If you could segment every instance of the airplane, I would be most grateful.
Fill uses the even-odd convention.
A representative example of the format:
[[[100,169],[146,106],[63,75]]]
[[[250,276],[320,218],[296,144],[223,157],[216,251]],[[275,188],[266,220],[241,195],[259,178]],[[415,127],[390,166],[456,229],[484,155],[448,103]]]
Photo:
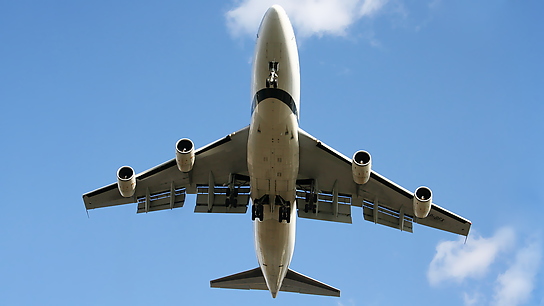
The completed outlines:
[[[219,288],[268,290],[274,299],[279,291],[340,297],[340,290],[289,269],[294,250],[297,217],[344,223],[352,223],[352,206],[361,207],[363,219],[411,233],[415,223],[462,235],[467,236],[472,222],[432,203],[432,191],[423,185],[412,193],[371,169],[371,155],[363,150],[355,152],[352,158],[348,158],[299,128],[300,98],[300,72],[297,44],[290,20],[282,7],[274,5],[266,11],[258,31],[253,67],[251,88],[252,92],[251,117],[250,125],[195,151],[193,141],[184,137],[175,144],[175,158],[138,174],[129,166],[121,166],[117,172],[117,182],[82,195],[87,210],[137,202],[137,212],[142,213],[182,207],[187,194],[196,194],[196,213],[246,213],[250,204],[254,226],[255,248],[259,266],[254,269],[210,281],[210,287]]]

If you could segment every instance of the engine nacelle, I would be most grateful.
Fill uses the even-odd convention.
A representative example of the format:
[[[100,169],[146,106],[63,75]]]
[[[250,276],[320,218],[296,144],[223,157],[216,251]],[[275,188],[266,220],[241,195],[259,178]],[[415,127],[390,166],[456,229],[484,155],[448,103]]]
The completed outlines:
[[[176,159],[177,165],[179,170],[183,172],[190,172],[193,168],[195,156],[194,151],[194,143],[189,139],[185,138],[179,140],[176,144]]]
[[[124,197],[131,197],[135,194],[136,182],[135,173],[133,169],[129,166],[123,166],[118,169],[117,173],[118,187],[120,194]]]
[[[371,168],[371,156],[367,151],[361,150],[356,152],[353,156],[352,161],[352,168],[353,180],[358,184],[366,184],[370,178]]]
[[[413,205],[415,216],[418,218],[426,218],[430,212],[432,201],[432,192],[428,187],[422,186],[417,188],[414,194]]]

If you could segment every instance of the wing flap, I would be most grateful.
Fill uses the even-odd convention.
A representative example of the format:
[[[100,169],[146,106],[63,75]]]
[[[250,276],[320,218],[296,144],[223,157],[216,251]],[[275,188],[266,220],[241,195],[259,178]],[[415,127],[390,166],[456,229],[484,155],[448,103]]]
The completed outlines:
[[[317,201],[315,205],[315,213],[313,209],[305,210],[309,202],[306,198],[307,193],[303,190],[297,190],[297,212],[299,217],[327,221],[346,223],[352,224],[351,209],[351,197],[342,195],[335,196],[333,193],[327,192],[321,192],[317,194]]]
[[[246,213],[250,198],[250,194],[249,177],[237,174],[230,174],[231,179],[228,185],[216,185],[212,183],[207,186],[197,186],[197,198],[196,202],[195,213]]]
[[[183,207],[186,196],[186,189],[183,187],[179,188],[175,188],[172,183],[171,189],[151,194],[152,193],[146,193],[146,196],[140,197],[137,200],[138,205],[137,208],[137,213],[144,213],[161,210],[178,208]]]
[[[365,220],[398,229],[412,233],[413,223],[411,217],[401,212],[396,211],[380,205],[376,205],[372,203],[364,201],[363,204],[363,216]]]

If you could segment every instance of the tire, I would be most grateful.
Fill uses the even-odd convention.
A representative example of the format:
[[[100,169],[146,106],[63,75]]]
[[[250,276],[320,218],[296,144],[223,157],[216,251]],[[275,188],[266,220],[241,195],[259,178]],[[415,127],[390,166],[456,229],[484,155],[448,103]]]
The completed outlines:
[[[285,212],[286,213],[285,220],[288,222],[286,223],[290,223],[290,210],[288,207]]]

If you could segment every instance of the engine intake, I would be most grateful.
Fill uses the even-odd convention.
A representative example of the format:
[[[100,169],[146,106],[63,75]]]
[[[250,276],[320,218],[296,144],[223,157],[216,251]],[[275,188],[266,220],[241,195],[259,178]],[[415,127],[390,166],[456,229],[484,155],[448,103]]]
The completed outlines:
[[[117,173],[118,187],[120,194],[124,197],[132,197],[135,192],[136,184],[135,173],[132,167],[128,166],[123,166],[118,169]]]
[[[358,184],[365,184],[369,181],[371,170],[371,155],[367,151],[361,150],[356,152],[353,156],[352,161],[352,168],[353,180]]]
[[[432,191],[428,187],[422,186],[417,188],[414,194],[413,204],[414,208],[414,212],[417,218],[426,218],[430,212],[432,201]]]
[[[183,172],[190,172],[193,168],[195,156],[194,151],[194,143],[189,139],[185,138],[179,140],[176,144],[176,162],[179,170]]]

